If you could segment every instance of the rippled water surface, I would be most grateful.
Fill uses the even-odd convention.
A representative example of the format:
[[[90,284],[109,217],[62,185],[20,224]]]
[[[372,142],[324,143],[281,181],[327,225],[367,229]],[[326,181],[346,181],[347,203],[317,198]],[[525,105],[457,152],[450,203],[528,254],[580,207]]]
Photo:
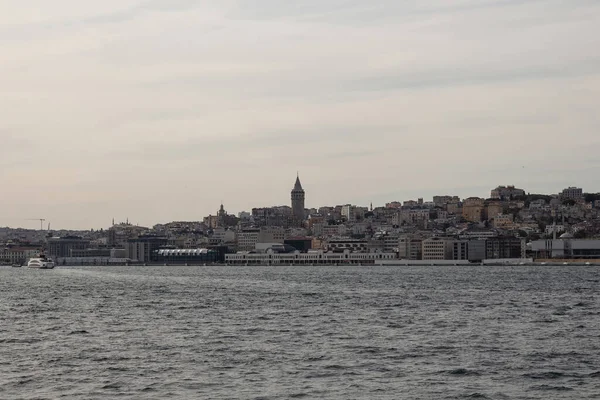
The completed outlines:
[[[95,399],[238,398],[261,399],[311,398],[334,399],[398,399],[600,399],[600,269],[591,267],[458,267],[141,267],[59,268],[49,271],[0,267],[0,399]]]

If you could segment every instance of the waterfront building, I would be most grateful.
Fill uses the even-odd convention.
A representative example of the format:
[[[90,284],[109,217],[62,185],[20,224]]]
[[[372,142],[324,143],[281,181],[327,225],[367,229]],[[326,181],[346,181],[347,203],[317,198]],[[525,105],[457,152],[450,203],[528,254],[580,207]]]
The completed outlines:
[[[570,234],[563,234],[559,239],[549,240],[539,240],[531,242],[531,249],[535,258],[540,258],[579,259],[600,259],[600,240],[596,239],[574,239]]]
[[[488,238],[486,241],[486,259],[504,259],[525,258],[526,254],[526,244],[525,239],[509,236],[501,236],[493,238]]]
[[[470,240],[467,242],[468,248],[468,260],[472,262],[478,262],[486,259],[486,241],[484,240],[474,239],[476,240]]]
[[[422,260],[422,239],[408,235],[404,235],[399,237],[398,242],[398,256],[400,259],[411,260]]]
[[[312,251],[305,253],[296,252],[290,253],[279,253],[268,249],[266,253],[257,253],[255,254],[247,253],[225,254],[225,263],[232,265],[345,265],[349,264],[362,265],[371,265],[384,260],[392,260],[396,259],[396,253],[353,253],[348,250],[338,253],[319,251]]]
[[[223,263],[225,260],[225,253],[216,249],[210,249],[202,248],[200,249],[160,249],[155,251],[154,261],[161,263],[172,264],[194,264],[217,263]]]
[[[422,260],[452,260],[453,254],[453,244],[454,240],[450,238],[437,237],[433,237],[422,241]]]
[[[168,244],[168,240],[166,237],[146,235],[144,235],[137,238],[128,240],[125,249],[127,258],[133,261],[142,262],[150,262],[155,261],[155,251]]]
[[[293,247],[298,251],[303,253],[312,250],[313,242],[313,238],[307,237],[288,237],[284,242],[284,244],[289,245]]]
[[[372,253],[374,252],[397,253],[398,251],[398,245],[399,239],[397,235],[386,235],[384,236],[380,236],[376,238],[369,240],[367,245],[368,251]]]
[[[465,240],[454,240],[452,244],[453,248],[453,251],[452,260],[469,260],[469,241]]]
[[[88,248],[86,249],[71,249],[68,257],[71,258],[110,258],[112,249],[108,248]]]
[[[38,257],[41,249],[40,247],[31,247],[12,246],[4,248],[0,248],[0,262],[8,264],[17,264],[22,265],[26,263],[30,258]]]
[[[55,237],[47,239],[48,252],[48,256],[53,258],[64,257],[70,257],[72,250],[83,250],[89,247],[90,241],[77,236],[67,236],[65,237]]]
[[[390,253],[394,252],[398,252],[399,239],[400,239],[399,235],[394,233],[388,233],[382,237],[383,243],[383,252]]]
[[[453,244],[453,251],[452,260],[467,260],[471,262],[480,262],[486,259],[486,240],[454,240],[452,246]]]

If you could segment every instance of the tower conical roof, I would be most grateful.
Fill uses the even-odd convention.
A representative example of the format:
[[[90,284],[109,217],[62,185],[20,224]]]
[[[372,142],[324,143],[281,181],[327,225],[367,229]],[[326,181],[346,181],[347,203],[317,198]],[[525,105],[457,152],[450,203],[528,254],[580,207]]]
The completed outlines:
[[[293,191],[301,191],[303,190],[299,177],[299,175],[297,175],[297,178],[294,187]]]

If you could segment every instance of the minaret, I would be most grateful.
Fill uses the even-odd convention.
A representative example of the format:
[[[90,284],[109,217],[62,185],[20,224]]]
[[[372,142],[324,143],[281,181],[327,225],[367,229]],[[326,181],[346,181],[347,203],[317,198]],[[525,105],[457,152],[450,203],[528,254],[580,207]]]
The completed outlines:
[[[305,197],[305,192],[302,187],[299,177],[297,174],[297,178],[293,189],[291,192],[291,202],[292,210],[294,218],[298,221],[304,221]]]

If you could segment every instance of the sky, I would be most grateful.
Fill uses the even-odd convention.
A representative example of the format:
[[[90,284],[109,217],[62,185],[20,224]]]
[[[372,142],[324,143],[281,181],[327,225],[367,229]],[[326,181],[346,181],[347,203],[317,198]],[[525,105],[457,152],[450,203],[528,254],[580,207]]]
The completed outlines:
[[[306,207],[342,204],[374,205],[442,194],[485,197],[498,185],[514,184],[532,193],[555,193],[568,186],[578,186],[589,192],[600,192],[600,1],[588,0],[300,0],[292,2],[277,0],[25,0],[0,2],[0,226],[37,228],[42,217],[54,228],[84,229],[109,227],[112,219],[148,225],[176,220],[198,220],[218,210],[221,200],[232,214],[255,207],[287,204],[298,171],[306,193]]]

